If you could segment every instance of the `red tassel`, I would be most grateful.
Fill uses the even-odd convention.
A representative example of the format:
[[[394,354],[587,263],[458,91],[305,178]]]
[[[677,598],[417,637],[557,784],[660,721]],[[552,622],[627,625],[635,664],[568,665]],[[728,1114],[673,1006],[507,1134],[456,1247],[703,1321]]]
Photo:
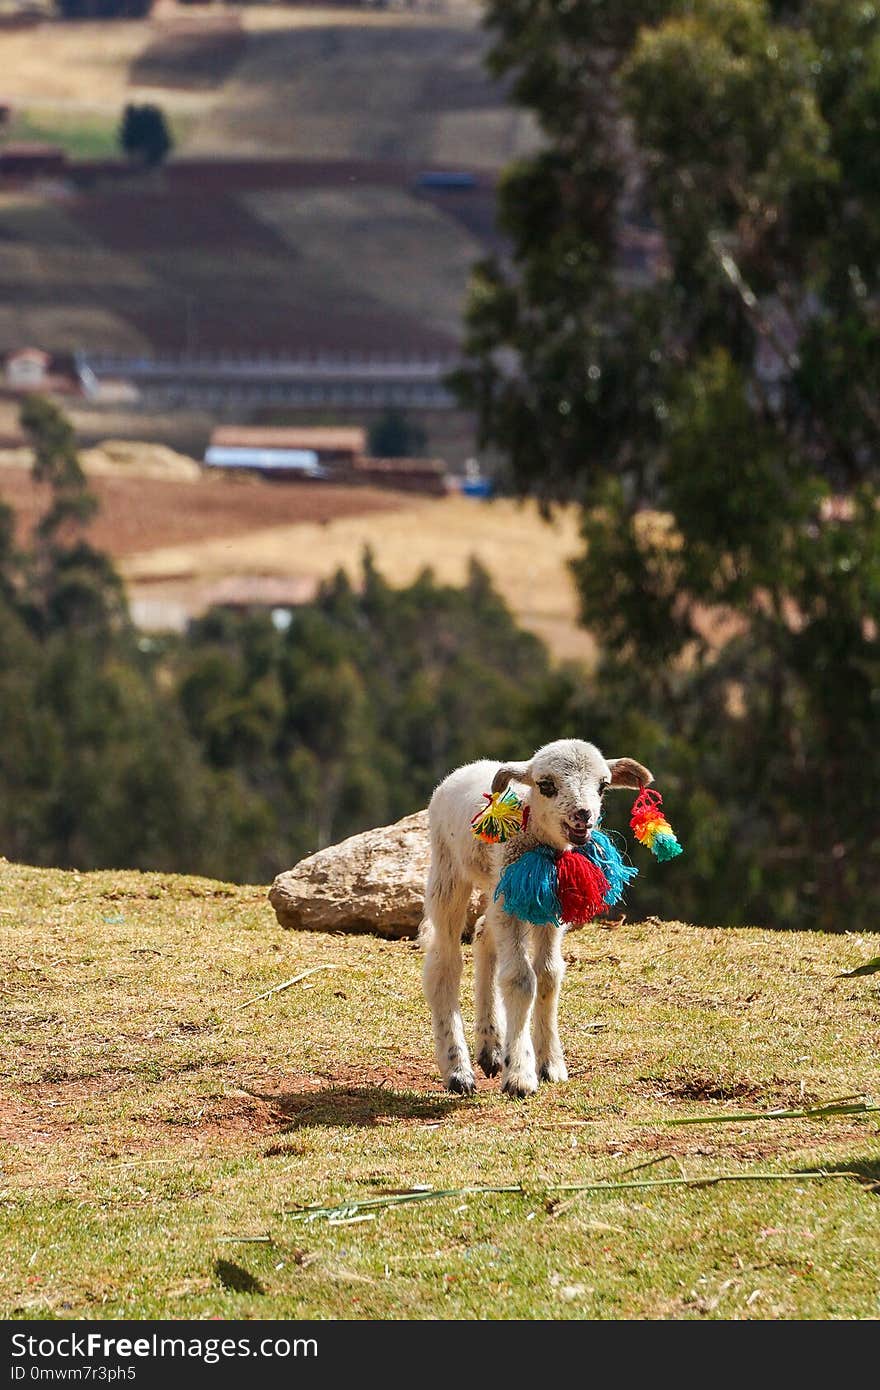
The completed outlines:
[[[632,808],[630,825],[637,839],[643,841],[647,828],[651,823],[665,820],[665,816],[662,810],[662,797],[660,793],[643,786]]]
[[[579,925],[589,922],[606,906],[605,897],[610,889],[609,881],[599,868],[583,855],[570,851],[564,851],[559,857],[557,864],[557,892],[561,907],[561,915],[564,922]]]

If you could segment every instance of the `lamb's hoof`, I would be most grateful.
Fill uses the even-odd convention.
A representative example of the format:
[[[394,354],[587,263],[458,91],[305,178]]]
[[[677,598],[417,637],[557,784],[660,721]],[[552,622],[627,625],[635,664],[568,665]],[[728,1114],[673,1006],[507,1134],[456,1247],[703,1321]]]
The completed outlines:
[[[478,1064],[486,1077],[493,1077],[499,1075],[502,1069],[502,1062],[500,1050],[486,1047],[481,1050],[478,1056]]]
[[[447,1090],[454,1094],[469,1096],[475,1094],[476,1088],[475,1078],[472,1074],[454,1073],[446,1080],[446,1086]]]
[[[564,1061],[558,1062],[553,1062],[547,1061],[542,1064],[539,1071],[539,1080],[543,1082],[556,1083],[564,1082],[568,1080],[568,1073],[566,1065]]]
[[[521,1077],[508,1077],[502,1085],[502,1091],[513,1098],[522,1099],[535,1093],[538,1088],[537,1078]]]

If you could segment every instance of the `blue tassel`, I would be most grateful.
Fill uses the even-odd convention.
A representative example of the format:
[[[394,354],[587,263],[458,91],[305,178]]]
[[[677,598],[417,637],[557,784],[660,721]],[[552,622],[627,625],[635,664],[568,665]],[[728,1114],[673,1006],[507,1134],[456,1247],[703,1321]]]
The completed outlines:
[[[671,859],[682,853],[682,847],[674,833],[660,832],[654,836],[651,846],[651,851],[657,860],[663,862]]]
[[[548,846],[539,846],[522,854],[505,868],[500,877],[494,896],[496,901],[502,896],[505,911],[512,916],[536,925],[561,925],[561,907],[557,893],[556,852]]]
[[[611,886],[605,898],[605,906],[612,907],[620,902],[630,881],[638,875],[638,868],[627,863],[607,833],[597,829],[586,846],[576,851],[586,857],[603,872]]]

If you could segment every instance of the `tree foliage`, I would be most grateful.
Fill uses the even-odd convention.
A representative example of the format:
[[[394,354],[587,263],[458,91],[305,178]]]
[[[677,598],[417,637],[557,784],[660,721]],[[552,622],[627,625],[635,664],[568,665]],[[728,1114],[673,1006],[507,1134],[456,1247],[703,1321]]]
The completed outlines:
[[[165,160],[173,147],[173,141],[162,108],[150,103],[138,104],[126,104],[119,130],[119,144],[128,158],[149,167],[157,166]]]
[[[511,486],[546,503],[573,498],[583,506],[585,550],[575,567],[586,622],[602,644],[601,668],[588,691],[572,680],[557,691],[562,725],[652,762],[690,845],[689,868],[666,880],[669,909],[701,919],[847,928],[872,922],[878,904],[880,835],[873,806],[880,763],[880,544],[876,495],[880,418],[880,184],[876,177],[876,133],[880,112],[880,8],[842,0],[491,0],[492,66],[539,119],[545,138],[539,153],[507,171],[498,194],[511,255],[476,267],[468,313],[468,361],[458,386],[478,412],[483,439],[505,451]]]
[[[405,412],[395,409],[388,409],[374,421],[369,430],[369,446],[370,454],[376,457],[417,457],[423,455],[427,441],[427,434],[422,425]]]
[[[56,0],[59,14],[66,19],[120,19],[141,18],[149,15],[154,0]]]
[[[94,508],[66,418],[49,402],[34,396],[23,407],[22,419],[34,449],[34,477],[46,490],[45,509],[21,554],[14,547],[11,514],[0,506],[0,852],[11,858],[57,866],[150,868],[261,882],[325,843],[419,809],[450,766],[494,750],[499,757],[517,755],[543,737],[534,720],[550,670],[539,640],[520,631],[476,563],[463,589],[439,585],[427,571],[401,592],[388,587],[368,554],[358,590],[340,573],[281,631],[266,613],[241,616],[215,610],[180,637],[145,639],[130,625],[120,581],[107,557],[89,546],[84,532]]]

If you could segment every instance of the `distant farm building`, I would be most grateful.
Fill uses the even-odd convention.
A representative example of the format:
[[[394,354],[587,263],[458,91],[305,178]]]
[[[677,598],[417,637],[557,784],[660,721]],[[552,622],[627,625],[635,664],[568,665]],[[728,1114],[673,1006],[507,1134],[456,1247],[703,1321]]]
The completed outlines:
[[[357,483],[439,496],[447,491],[445,464],[440,460],[398,458],[380,459],[367,456],[367,433],[362,427],[244,427],[227,426],[214,429],[204,460],[206,467],[252,471],[271,478],[317,480],[350,484]]]
[[[354,468],[354,477],[358,481],[376,486],[435,496],[445,496],[448,490],[446,466],[443,460],[403,458],[380,459],[367,457],[358,461]]]
[[[80,394],[80,385],[78,379],[70,369],[68,360],[62,356],[53,359],[52,355],[37,348],[29,346],[9,352],[4,359],[2,377],[0,381],[0,395],[13,398],[37,391],[52,395],[68,396]]]
[[[262,575],[229,575],[206,589],[202,600],[206,608],[221,607],[235,611],[255,613],[261,611],[285,612],[313,601],[319,584],[312,578]]]
[[[91,353],[78,355],[78,366],[99,382],[108,377],[130,381],[146,401],[167,407],[187,406],[224,413],[266,405],[275,408],[356,410],[413,409],[452,410],[457,402],[447,383],[448,374],[460,363],[454,354],[439,355],[307,352],[295,357],[207,355],[195,356],[138,357]]]
[[[0,177],[14,179],[31,179],[63,176],[67,169],[67,156],[60,147],[39,143],[17,143],[5,145],[0,149]]]
[[[317,453],[313,450],[268,448],[259,448],[252,446],[226,446],[210,445],[205,454],[204,462],[208,468],[252,471],[277,477],[300,477],[313,480],[327,479],[328,470],[320,465]]]
[[[477,187],[477,177],[471,172],[453,170],[455,171],[426,171],[419,174],[416,179],[416,186],[423,189],[457,191],[473,189]]]
[[[361,427],[254,427],[225,426],[216,428],[211,437],[211,447],[254,449],[268,451],[306,451],[314,453],[321,464],[352,464],[364,455],[367,445],[366,431]]]
[[[15,391],[29,391],[38,390],[45,385],[51,361],[49,354],[37,348],[24,348],[8,354],[5,364],[5,380],[8,388]]]

